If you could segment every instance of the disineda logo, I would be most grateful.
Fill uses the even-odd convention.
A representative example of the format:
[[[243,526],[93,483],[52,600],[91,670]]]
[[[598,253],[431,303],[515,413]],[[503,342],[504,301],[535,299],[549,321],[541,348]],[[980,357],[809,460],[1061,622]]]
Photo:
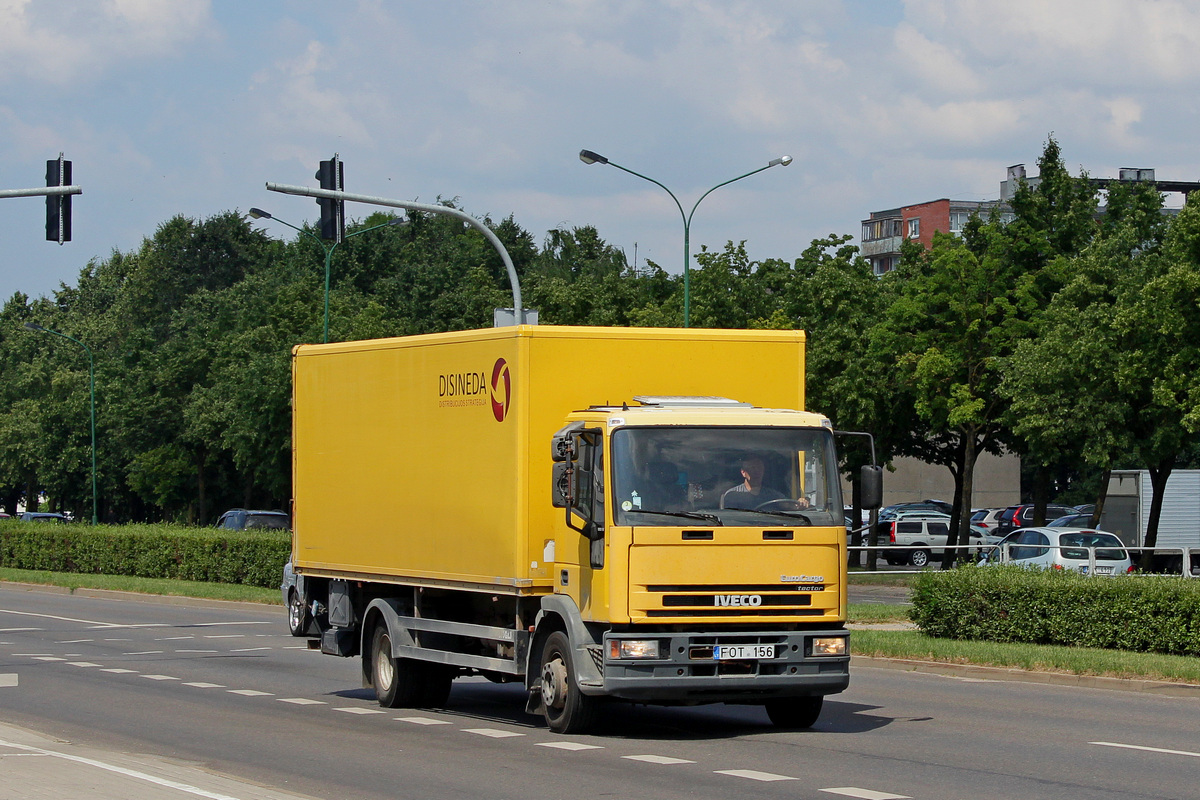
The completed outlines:
[[[511,404],[512,393],[511,380],[511,371],[505,359],[499,357],[493,366],[490,383],[491,393],[491,404],[494,417],[499,422],[503,422],[507,415]]]
[[[745,606],[756,607],[762,604],[762,595],[714,595],[714,605],[719,607],[738,606]]]

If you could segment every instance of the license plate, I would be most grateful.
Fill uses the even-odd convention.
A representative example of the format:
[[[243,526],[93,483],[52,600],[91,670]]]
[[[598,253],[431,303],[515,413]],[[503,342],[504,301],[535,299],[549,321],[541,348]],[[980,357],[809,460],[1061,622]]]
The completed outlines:
[[[1096,574],[1112,574],[1113,568],[1110,566],[1097,566],[1095,569]]]
[[[775,645],[721,645],[714,648],[714,660],[747,660],[770,659],[775,658]]]

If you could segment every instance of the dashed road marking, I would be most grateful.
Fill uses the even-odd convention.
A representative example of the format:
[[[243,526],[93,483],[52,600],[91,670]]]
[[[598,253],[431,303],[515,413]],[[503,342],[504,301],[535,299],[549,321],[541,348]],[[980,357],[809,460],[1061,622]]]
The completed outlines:
[[[127,669],[123,668],[105,668],[100,671],[104,672],[118,674],[136,674],[136,670]]]
[[[34,658],[42,656],[48,656],[52,654],[38,653],[14,653],[13,656],[16,657],[32,657]]]
[[[231,693],[243,696],[272,696],[272,693],[251,689],[237,689],[235,690],[227,690]]]
[[[145,651],[131,652],[125,653],[122,655],[131,656],[135,656],[157,654],[162,654],[165,652],[161,650],[154,650],[152,651]]]
[[[1173,755],[1179,755],[1200,758],[1200,752],[1185,751],[1127,744],[1106,742],[1089,742],[1089,744],[1116,748],[1127,749]]]
[[[487,728],[482,728],[478,729],[462,729],[465,732],[492,738],[508,738],[524,736],[526,734],[511,731]]]
[[[332,710],[340,712],[358,715],[366,715],[387,713],[382,710],[358,707],[340,707],[332,709]]]
[[[32,627],[13,627],[11,628],[0,628],[0,632],[4,633],[19,632],[34,632],[41,631],[44,629]]]
[[[67,660],[61,657],[49,656],[37,656],[34,660],[53,662],[62,662]]]
[[[186,682],[182,685],[198,688],[227,688],[223,685],[205,682]]]
[[[577,751],[599,749],[605,749],[601,746],[572,742],[540,742],[535,745],[539,746],[570,751]]]
[[[401,721],[424,726],[437,725],[444,725],[453,724],[449,721],[423,717],[396,717],[395,721]]]
[[[649,754],[642,755],[632,755],[622,756],[622,758],[638,761],[663,765],[684,764],[692,764],[697,762],[692,760]]]
[[[202,638],[211,639],[238,638],[245,638],[243,634],[231,634],[229,635],[206,635]]]
[[[146,674],[141,676],[149,680],[161,681],[174,681],[181,680],[177,677],[157,674]]]
[[[74,662],[68,662],[67,661],[68,665],[79,667],[87,668],[100,667],[101,665],[96,663],[83,661],[76,661]]]
[[[86,643],[90,643],[96,641],[93,639],[78,639],[76,640],[71,640],[57,641],[56,644],[63,644]]]
[[[0,674],[0,687],[18,687],[18,674],[14,673],[7,673],[5,674]]]
[[[157,637],[153,640],[158,641],[167,641],[184,640],[196,638],[190,634],[185,636],[161,637]]]
[[[233,649],[228,652],[234,653],[238,653],[251,652],[271,650],[273,648],[267,647],[256,647],[252,648]]]
[[[306,698],[277,698],[281,702],[299,705],[317,705],[315,704],[328,705],[323,701]]]
[[[762,782],[769,782],[797,780],[793,777],[780,775],[752,770],[718,770],[714,773],[749,779]]]
[[[859,800],[912,800],[907,796],[894,794],[865,789],[854,787],[839,787],[837,788],[830,788],[820,789],[820,791],[832,794],[855,798],[859,798]]]

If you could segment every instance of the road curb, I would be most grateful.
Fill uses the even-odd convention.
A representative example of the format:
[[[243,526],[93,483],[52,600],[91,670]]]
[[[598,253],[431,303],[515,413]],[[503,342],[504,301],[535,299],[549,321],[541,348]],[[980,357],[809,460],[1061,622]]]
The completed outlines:
[[[851,655],[851,667],[859,667],[929,673],[957,677],[968,677],[989,680],[1034,683],[1143,693],[1164,696],[1195,698],[1200,699],[1200,685],[1147,680],[1034,671],[1007,667],[998,667],[909,659],[872,657]]]
[[[11,587],[20,590],[103,599],[111,599],[130,600],[153,603],[197,607],[220,608],[241,608],[245,610],[278,610],[282,608],[282,603],[260,603],[248,601],[233,601],[170,595],[162,595],[84,587],[73,588],[44,584],[37,584],[9,581],[0,581],[0,586]]]

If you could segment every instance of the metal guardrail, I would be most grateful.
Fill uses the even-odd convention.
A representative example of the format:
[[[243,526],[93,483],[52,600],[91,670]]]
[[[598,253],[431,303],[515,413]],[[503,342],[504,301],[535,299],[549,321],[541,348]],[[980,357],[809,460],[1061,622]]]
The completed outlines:
[[[875,552],[880,553],[921,550],[930,552],[940,558],[946,550],[968,551],[967,555],[999,551],[1000,563],[1015,563],[1009,554],[1012,547],[1033,548],[1044,550],[1088,550],[1088,575],[1095,575],[1097,566],[1096,551],[1118,549],[1113,546],[1077,546],[1030,544],[1016,544],[1008,542],[1002,544],[935,545],[902,545],[848,546],[847,551],[851,554]],[[1135,567],[1148,552],[1157,563],[1152,571],[1138,573],[1193,578],[1200,578],[1200,547],[1143,547],[1121,546],[1128,553]],[[889,570],[889,572],[918,572],[928,569],[934,561],[932,557],[930,565],[912,570]]]

